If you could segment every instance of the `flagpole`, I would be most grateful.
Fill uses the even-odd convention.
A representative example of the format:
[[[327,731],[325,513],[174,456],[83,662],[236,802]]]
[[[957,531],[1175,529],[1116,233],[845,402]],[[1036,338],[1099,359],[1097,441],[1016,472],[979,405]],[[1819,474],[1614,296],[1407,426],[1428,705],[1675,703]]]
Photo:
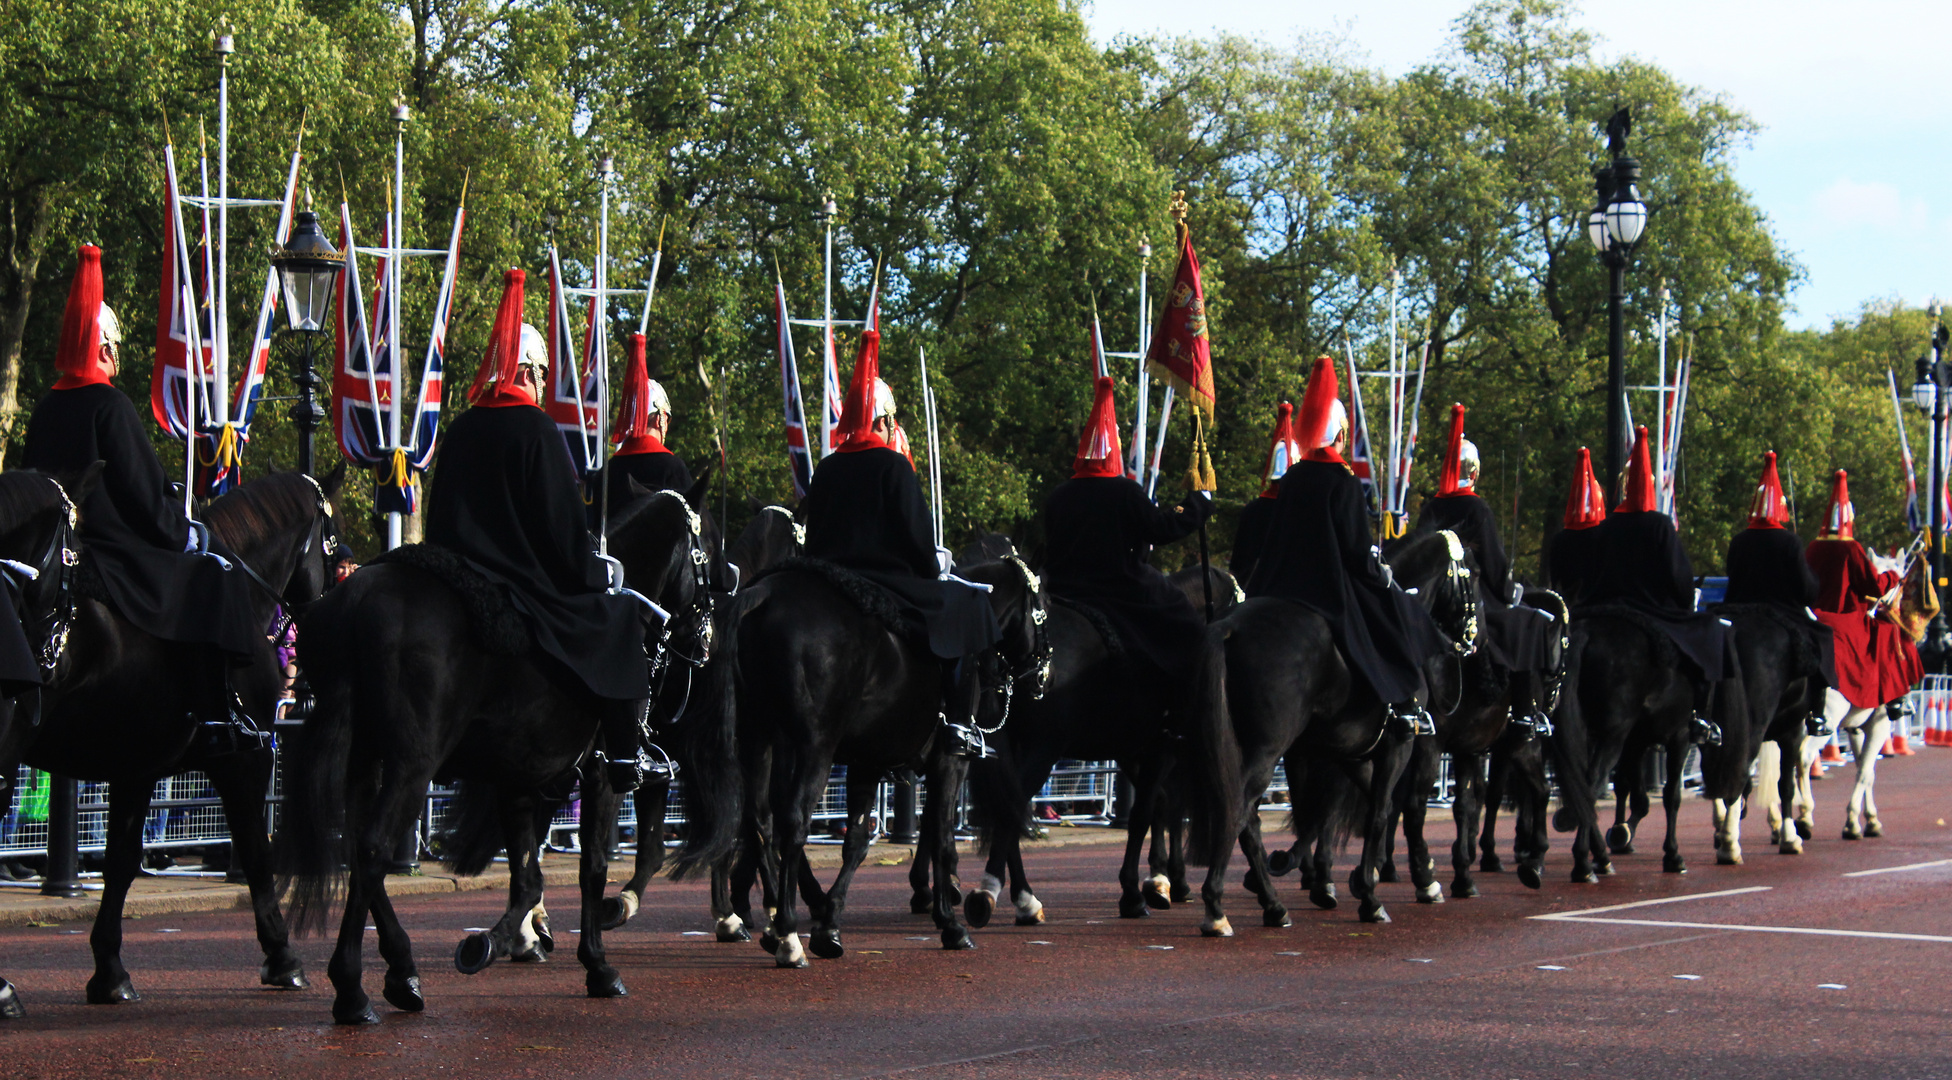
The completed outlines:
[[[657,245],[646,288],[644,306],[641,314],[638,334],[647,335],[648,321],[659,271],[661,265],[662,243],[668,217],[661,222]]]
[[[838,210],[830,194],[823,203],[821,214],[824,226],[823,299],[823,324],[822,405],[822,459],[833,452],[833,435],[830,404],[836,389],[834,383],[836,358],[834,352],[832,290],[832,264],[833,218]]]
[[[398,450],[401,445],[400,415],[404,390],[403,337],[400,317],[400,299],[406,244],[404,232],[404,128],[410,117],[408,105],[396,104],[392,115],[396,128],[395,169],[390,245],[395,250],[387,259],[389,279],[388,322],[389,380],[391,401],[387,410],[388,450]],[[387,513],[387,548],[391,551],[404,543],[404,515],[396,510]],[[368,365],[370,370],[373,358],[369,357]]]
[[[1146,370],[1149,331],[1148,272],[1152,248],[1148,241],[1142,238],[1138,250],[1141,262],[1138,274],[1138,313],[1136,375],[1136,412],[1133,433],[1133,451],[1138,479],[1143,480],[1146,474],[1145,447],[1146,422],[1149,402],[1149,380]]]
[[[1669,291],[1663,279],[1659,288],[1660,307],[1657,342],[1657,368],[1658,404],[1656,418],[1656,461],[1661,464],[1660,493],[1663,509],[1671,509],[1670,489],[1671,477],[1667,471],[1668,408],[1667,393],[1667,340]]]
[[[598,164],[601,191],[600,200],[599,249],[594,275],[596,294],[592,299],[596,329],[593,349],[598,382],[598,455],[601,463],[597,473],[601,487],[600,526],[598,534],[599,553],[608,556],[607,529],[610,507],[610,488],[607,471],[610,463],[608,428],[608,379],[607,336],[603,308],[607,291],[607,267],[610,194],[616,171],[613,157],[604,156]],[[649,294],[644,315],[648,315]]]
[[[235,48],[233,35],[227,29],[216,37],[215,48],[220,63],[219,104],[218,222],[216,248],[216,271],[213,289],[213,326],[216,396],[212,417],[225,417],[229,415],[227,296],[228,184],[228,61]]]
[[[172,230],[177,264],[177,308],[185,315],[185,416],[185,466],[184,509],[186,518],[192,514],[195,483],[195,451],[198,381],[202,360],[201,330],[194,302],[193,276],[181,216],[180,182],[177,175],[172,145],[166,145],[165,152],[174,211],[166,227]]]

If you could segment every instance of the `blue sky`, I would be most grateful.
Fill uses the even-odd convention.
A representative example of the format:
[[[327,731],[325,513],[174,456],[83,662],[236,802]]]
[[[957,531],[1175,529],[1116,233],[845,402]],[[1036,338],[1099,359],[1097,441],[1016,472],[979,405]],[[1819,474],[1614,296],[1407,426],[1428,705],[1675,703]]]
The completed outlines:
[[[1952,246],[1952,207],[1935,194],[1952,183],[1952,132],[1940,123],[1937,106],[1952,86],[1952,62],[1935,48],[1952,37],[1952,4],[1863,0],[1848,4],[1787,0],[1771,5],[1705,0],[1641,0],[1585,7],[1577,21],[1598,37],[1601,58],[1631,56],[1657,64],[1689,84],[1722,97],[1760,122],[1761,132],[1737,157],[1737,178],[1751,191],[1782,245],[1804,267],[1805,279],[1792,296],[1791,326],[1820,327],[1854,314],[1866,301],[1896,299],[1915,304],[1952,296],[1952,275],[1940,255]],[[1204,0],[1195,5],[1158,0],[1086,0],[1086,20],[1101,41],[1122,33],[1208,35],[1221,30],[1284,45],[1306,35],[1340,37],[1354,56],[1395,75],[1440,56],[1449,44],[1451,22],[1468,7],[1466,0],[1387,0],[1367,6],[1306,0]]]

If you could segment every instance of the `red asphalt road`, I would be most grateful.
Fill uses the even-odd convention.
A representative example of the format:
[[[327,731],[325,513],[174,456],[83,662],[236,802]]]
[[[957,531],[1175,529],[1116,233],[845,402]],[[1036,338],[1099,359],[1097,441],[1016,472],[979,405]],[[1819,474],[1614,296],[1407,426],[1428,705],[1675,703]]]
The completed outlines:
[[[858,879],[845,925],[848,956],[801,971],[778,970],[755,945],[725,945],[688,933],[710,929],[703,887],[659,882],[639,919],[607,940],[632,994],[623,1000],[586,1000],[570,933],[551,963],[539,967],[498,964],[474,978],[456,974],[449,958],[464,929],[495,918],[494,893],[412,898],[398,904],[419,951],[428,1012],[392,1013],[379,999],[380,966],[368,934],[366,985],[385,1021],[372,1029],[330,1025],[323,940],[300,942],[314,989],[286,994],[256,987],[257,949],[241,912],[130,920],[125,955],[144,1001],[114,1008],[81,1005],[88,953],[74,925],[0,932],[0,957],[31,1009],[27,1020],[0,1025],[0,1055],[9,1078],[287,1076],[326,1077],[874,1077],[1572,1077],[1952,1077],[1952,917],[1942,899],[1952,879],[1952,753],[1932,750],[1882,765],[1883,839],[1841,842],[1842,770],[1818,785],[1820,833],[1801,858],[1777,856],[1751,814],[1747,866],[1715,868],[1704,804],[1688,804],[1682,836],[1692,873],[1661,874],[1657,830],[1599,886],[1569,885],[1564,837],[1555,837],[1544,890],[1529,893],[1509,874],[1479,876],[1484,897],[1429,907],[1412,904],[1408,884],[1382,885],[1394,924],[1361,925],[1351,906],[1319,913],[1283,878],[1296,925],[1267,930],[1235,879],[1228,892],[1237,938],[1201,940],[1196,905],[1130,922],[1115,918],[1115,847],[1077,847],[1034,854],[1030,872],[1051,918],[1040,928],[991,924],[973,952],[942,952],[926,918],[906,914],[905,867],[867,867]],[[1600,913],[1642,925],[1538,920],[1541,915],[1734,889],[1762,890]],[[1747,932],[1732,924],[1924,935],[1938,940]],[[1858,878],[1844,873],[1938,861],[1946,864]],[[569,896],[557,891],[558,927],[574,919]]]

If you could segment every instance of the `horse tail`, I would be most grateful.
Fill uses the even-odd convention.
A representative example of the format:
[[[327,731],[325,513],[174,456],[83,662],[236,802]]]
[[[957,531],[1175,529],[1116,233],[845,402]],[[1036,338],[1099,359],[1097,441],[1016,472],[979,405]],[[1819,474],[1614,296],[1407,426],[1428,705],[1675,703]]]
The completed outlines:
[[[1195,679],[1192,742],[1198,765],[1188,778],[1187,791],[1190,826],[1187,861],[1192,865],[1204,867],[1227,852],[1240,832],[1244,808],[1241,753],[1231,719],[1226,690],[1227,666],[1226,641],[1232,630],[1225,621],[1207,631]]]
[[[676,727],[673,752],[680,765],[686,823],[683,842],[671,861],[671,878],[678,881],[701,871],[709,872],[730,858],[737,847],[742,819],[743,779],[737,737],[738,626],[742,615],[753,605],[749,591],[733,599],[716,625],[717,651],[701,670],[684,718]]]
[[[457,786],[457,792],[441,836],[441,851],[451,871],[459,876],[471,877],[481,875],[504,850],[505,835],[500,803],[492,784],[463,779]]]
[[[1548,754],[1561,789],[1562,809],[1571,813],[1579,826],[1599,832],[1599,826],[1594,779],[1591,774],[1591,752],[1581,704],[1581,669],[1587,637],[1584,627],[1574,626],[1564,660],[1565,673],[1553,719],[1553,733],[1545,739]]]
[[[274,846],[276,872],[290,893],[288,919],[300,935],[327,930],[338,905],[348,855],[345,815],[348,767],[353,741],[352,689],[330,647],[337,636],[324,622],[332,609],[323,604],[303,626],[298,654],[315,692],[314,711],[296,733],[283,737],[284,796]]]

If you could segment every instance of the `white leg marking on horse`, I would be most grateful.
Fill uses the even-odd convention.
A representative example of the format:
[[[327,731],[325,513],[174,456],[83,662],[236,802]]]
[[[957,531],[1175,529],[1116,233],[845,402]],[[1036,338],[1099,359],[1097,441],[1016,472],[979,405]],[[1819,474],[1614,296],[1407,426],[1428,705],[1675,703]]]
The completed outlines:
[[[736,935],[744,926],[743,921],[740,916],[733,914],[717,920],[715,927],[715,932],[720,935]]]
[[[1003,894],[1004,884],[1000,879],[986,872],[982,876],[977,890],[986,894],[994,901]]]
[[[1043,910],[1043,906],[1040,900],[1033,894],[1027,891],[1023,895],[1015,900],[1015,905],[1020,917],[1028,918],[1040,916]]]
[[[776,956],[776,964],[780,967],[796,968],[805,964],[805,951],[797,932],[786,935],[780,940]]]
[[[537,909],[532,909],[525,914],[517,929],[518,947],[512,951],[518,955],[526,954],[534,950],[539,946],[540,938],[533,926],[539,908],[539,904]]]
[[[1227,917],[1223,916],[1216,920],[1204,921],[1201,928],[1203,936],[1216,937],[1233,937],[1234,932]]]
[[[639,894],[629,889],[623,889],[619,897],[624,913],[624,918],[626,922],[637,914],[640,909],[641,899]]]
[[[1146,887],[1161,896],[1169,895],[1171,882],[1164,874],[1154,874],[1146,881]]]

